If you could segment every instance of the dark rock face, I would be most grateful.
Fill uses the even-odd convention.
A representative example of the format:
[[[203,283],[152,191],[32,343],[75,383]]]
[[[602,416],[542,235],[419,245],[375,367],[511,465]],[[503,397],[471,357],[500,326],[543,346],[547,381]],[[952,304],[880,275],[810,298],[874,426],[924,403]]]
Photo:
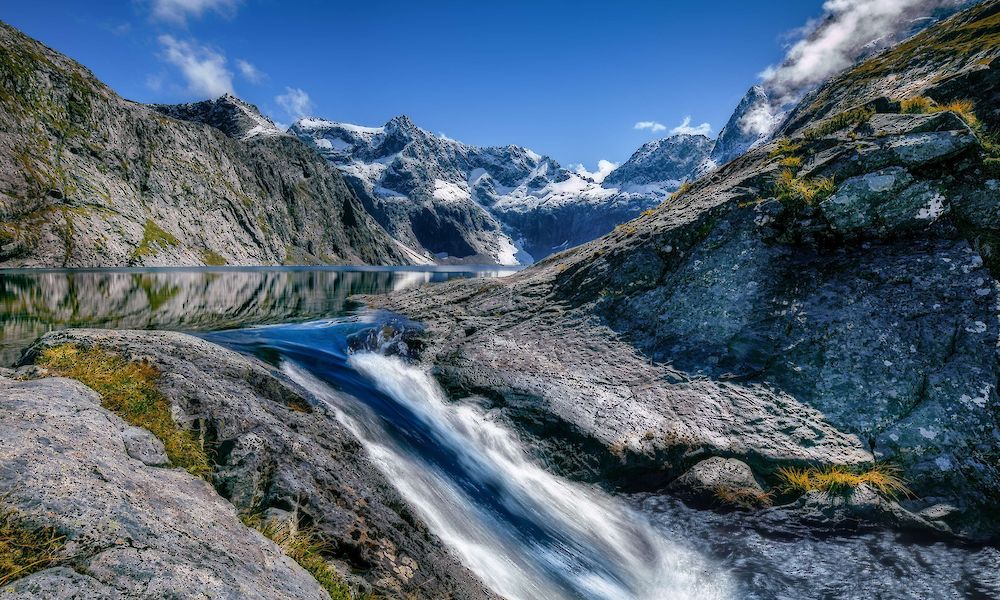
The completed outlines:
[[[400,264],[408,261],[394,240],[370,217],[338,172],[293,136],[277,135],[255,109],[231,97],[184,107],[154,109],[123,100],[76,63],[30,39],[5,24],[0,24],[0,155],[0,264],[10,267],[199,265],[203,264],[362,263]],[[176,120],[157,111],[164,111],[196,122]]]
[[[910,70],[888,75],[869,95],[858,92],[851,77],[829,84],[825,98],[848,98],[838,84],[856,92],[852,102],[882,110],[830,127],[830,112],[786,130],[791,140],[769,143],[704,176],[686,193],[611,234],[510,277],[487,283],[452,282],[429,291],[413,290],[370,301],[428,324],[425,357],[455,396],[480,395],[492,400],[565,473],[626,488],[660,489],[700,460],[711,456],[739,458],[766,480],[782,465],[809,463],[858,465],[886,459],[899,465],[918,498],[906,505],[915,512],[946,503],[958,508],[945,519],[955,531],[980,537],[1000,533],[998,427],[998,293],[996,253],[998,185],[984,165],[990,151],[958,114],[900,115],[894,99],[924,92],[917,84],[944,85],[955,75],[996,63],[996,44],[960,56],[912,49],[922,77],[912,81]],[[991,1],[922,33],[944,39],[953,28],[974,27],[1000,6]],[[810,201],[780,186],[784,170],[799,189],[830,188]],[[977,114],[995,110],[983,96],[975,98]]]
[[[268,522],[290,527],[311,527],[330,544],[332,555],[350,581],[357,580],[361,589],[373,589],[379,597],[494,598],[434,537],[368,459],[357,441],[320,405],[313,405],[305,393],[263,364],[197,338],[170,332],[68,330],[45,335],[29,353],[29,357],[41,347],[69,343],[115,351],[132,360],[147,360],[163,372],[157,386],[171,402],[177,424],[199,431],[206,443],[217,450],[212,481],[216,490],[182,472],[140,466],[139,460],[130,461],[130,469],[188,482],[196,491],[167,489],[157,493],[172,495],[174,503],[182,506],[196,498],[211,498],[240,531],[215,533],[219,544],[247,545],[246,552],[263,543],[263,538],[241,525],[235,511],[261,513]],[[106,451],[82,449],[77,452],[83,461],[102,461]],[[271,571],[277,585],[291,586],[296,579]],[[113,441],[126,461],[124,434],[116,432]],[[103,485],[117,493],[120,480],[110,473]],[[23,500],[27,503],[35,492],[26,487]],[[255,544],[242,543],[240,536],[254,538]],[[48,379],[29,385],[54,385]],[[74,514],[64,507],[57,507],[60,513]],[[116,573],[119,567],[108,566],[108,572]],[[262,587],[261,597],[271,597]],[[245,562],[261,564],[260,558]]]

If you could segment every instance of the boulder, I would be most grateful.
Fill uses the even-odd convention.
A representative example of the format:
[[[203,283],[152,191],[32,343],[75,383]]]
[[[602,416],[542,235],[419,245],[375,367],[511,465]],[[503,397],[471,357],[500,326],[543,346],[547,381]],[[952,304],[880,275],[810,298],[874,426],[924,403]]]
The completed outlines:
[[[761,520],[766,527],[769,523],[780,529],[788,519],[798,520],[813,527],[831,530],[854,530],[875,527],[889,527],[948,533],[947,526],[939,522],[929,520],[904,508],[896,501],[883,497],[871,486],[864,484],[843,493],[836,493],[817,490],[810,490],[792,504],[772,508],[761,514]]]
[[[670,484],[669,489],[679,496],[687,500],[704,504],[720,504],[744,507],[750,507],[770,504],[768,496],[748,465],[738,459],[717,457],[713,457],[699,462]]]
[[[877,208],[894,197],[913,182],[913,177],[902,167],[892,167],[850,178],[840,185],[834,194],[820,204],[821,211],[834,229],[843,232],[873,228],[878,214]]]
[[[163,443],[146,429],[135,427],[128,427],[122,432],[122,436],[126,451],[129,456],[150,466],[162,466],[169,463]]]

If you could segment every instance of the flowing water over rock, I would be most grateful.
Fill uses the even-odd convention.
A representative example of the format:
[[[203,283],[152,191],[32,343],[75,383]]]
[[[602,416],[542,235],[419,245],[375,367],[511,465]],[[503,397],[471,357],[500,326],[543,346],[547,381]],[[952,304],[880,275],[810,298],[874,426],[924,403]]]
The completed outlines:
[[[339,418],[357,435],[382,470],[430,526],[476,574],[501,594],[511,598],[654,599],[689,598],[777,599],[866,598],[903,599],[1000,597],[1000,551],[992,547],[967,546],[887,531],[821,537],[801,526],[763,525],[754,513],[698,511],[673,498],[656,495],[617,496],[551,475],[526,453],[514,432],[479,405],[450,403],[428,372],[395,358],[367,352],[351,353],[348,338],[372,326],[372,314],[340,319],[209,334],[211,340],[282,365],[285,373],[335,408]]]
[[[69,325],[202,330],[205,338],[281,366],[283,371],[329,405],[428,526],[490,587],[508,598],[599,599],[743,598],[747,599],[854,598],[1000,598],[1000,551],[990,546],[966,546],[886,531],[821,537],[807,529],[762,523],[755,514],[695,510],[672,498],[656,495],[622,496],[552,475],[522,444],[516,432],[495,413],[475,404],[450,402],[428,371],[399,359],[365,351],[351,352],[353,336],[368,330],[379,315],[355,310],[344,302],[349,293],[375,293],[471,273],[299,271],[237,271],[228,272],[30,273],[2,274],[5,357],[14,357],[36,332]]]

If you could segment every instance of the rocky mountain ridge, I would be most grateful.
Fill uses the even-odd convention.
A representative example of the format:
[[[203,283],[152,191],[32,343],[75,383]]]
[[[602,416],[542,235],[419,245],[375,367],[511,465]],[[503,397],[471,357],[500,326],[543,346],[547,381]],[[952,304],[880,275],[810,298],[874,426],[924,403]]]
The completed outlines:
[[[293,136],[281,135],[253,108],[231,97],[177,108],[151,108],[122,99],[81,66],[4,24],[0,26],[0,264],[7,267],[304,264],[329,263],[405,264],[411,261],[405,250],[374,221],[339,173]]]

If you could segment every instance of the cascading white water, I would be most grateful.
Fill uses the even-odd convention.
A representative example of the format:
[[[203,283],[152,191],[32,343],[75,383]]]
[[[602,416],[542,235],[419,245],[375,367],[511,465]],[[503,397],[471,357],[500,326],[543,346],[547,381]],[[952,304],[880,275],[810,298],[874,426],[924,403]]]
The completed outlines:
[[[360,439],[374,462],[433,530],[473,572],[497,593],[512,600],[565,599],[578,598],[617,600],[721,599],[733,596],[731,577],[692,550],[661,536],[644,518],[613,497],[593,487],[561,479],[532,462],[516,438],[479,407],[448,403],[442,390],[427,372],[391,357],[361,352],[350,357],[348,364],[371,381],[377,389],[416,417],[433,439],[453,453],[465,480],[462,486],[452,474],[424,460],[383,430],[384,424],[359,412],[358,406],[294,364],[284,363],[285,373],[333,407],[341,421]]]

